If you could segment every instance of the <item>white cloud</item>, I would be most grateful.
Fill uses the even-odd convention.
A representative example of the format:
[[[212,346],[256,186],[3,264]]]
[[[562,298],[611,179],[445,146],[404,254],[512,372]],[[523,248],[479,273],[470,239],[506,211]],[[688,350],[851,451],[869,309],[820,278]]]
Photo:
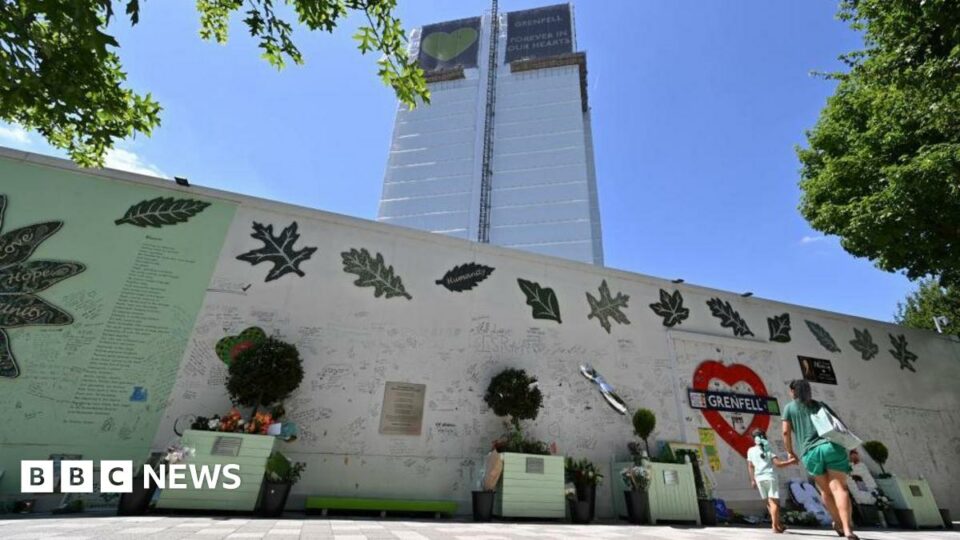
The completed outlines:
[[[28,132],[21,127],[14,125],[0,125],[0,140],[22,145],[29,145],[31,142]]]
[[[107,152],[104,162],[104,167],[140,174],[158,177],[166,177],[166,174],[155,165],[145,161],[138,155],[131,151],[118,148],[113,148]]]
[[[800,241],[801,244],[809,244],[819,242],[826,240],[826,237],[822,235],[816,236],[811,236],[803,236]]]

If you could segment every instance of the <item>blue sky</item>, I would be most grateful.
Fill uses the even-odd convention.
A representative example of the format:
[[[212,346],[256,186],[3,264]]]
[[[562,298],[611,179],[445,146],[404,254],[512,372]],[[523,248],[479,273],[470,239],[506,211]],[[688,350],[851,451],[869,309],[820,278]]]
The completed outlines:
[[[696,0],[581,0],[575,3],[578,46],[587,52],[597,171],[607,266],[732,291],[753,291],[757,296],[888,321],[912,286],[903,276],[883,272],[843,251],[836,238],[826,238],[809,228],[799,213],[798,162],[793,148],[814,123],[834,85],[809,73],[839,69],[837,55],[859,47],[859,36],[835,18],[836,1],[794,2]],[[235,23],[226,47],[198,39],[198,15],[190,1],[142,2],[141,24],[131,29],[127,23],[114,25],[132,88],[151,92],[163,106],[162,125],[152,136],[123,141],[108,159],[109,166],[188,177],[192,183],[372,219],[376,216],[397,101],[375,75],[375,56],[360,56],[350,35],[360,22],[355,16],[333,35],[298,30],[296,38],[307,63],[278,72],[264,62],[242,24]],[[476,15],[489,7],[489,2],[400,0],[399,14],[406,27]],[[0,123],[0,144],[42,153],[55,153],[36,135]],[[501,10],[521,9],[551,3],[547,1],[503,0]]]

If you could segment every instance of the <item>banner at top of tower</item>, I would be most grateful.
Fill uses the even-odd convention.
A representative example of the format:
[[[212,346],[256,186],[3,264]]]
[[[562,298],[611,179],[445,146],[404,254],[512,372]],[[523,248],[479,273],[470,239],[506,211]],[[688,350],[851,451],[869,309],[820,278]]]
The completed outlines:
[[[573,52],[573,36],[571,11],[569,3],[507,13],[507,30],[506,63],[518,60],[549,57]]]
[[[465,68],[477,68],[477,62],[481,21],[479,17],[475,17],[422,26],[418,60],[422,69],[427,72],[460,67]]]

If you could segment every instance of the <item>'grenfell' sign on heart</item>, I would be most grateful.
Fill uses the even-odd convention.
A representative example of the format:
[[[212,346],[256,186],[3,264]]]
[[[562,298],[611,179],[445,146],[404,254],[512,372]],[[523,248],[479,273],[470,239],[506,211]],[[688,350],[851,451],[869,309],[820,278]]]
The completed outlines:
[[[476,68],[479,45],[480,18],[476,17],[423,26],[420,40],[420,49],[418,59],[421,68],[428,72],[459,67],[466,68]]]
[[[690,406],[696,409],[710,410],[765,415],[780,415],[780,408],[777,399],[772,397],[711,391],[701,391],[689,389],[688,394]]]

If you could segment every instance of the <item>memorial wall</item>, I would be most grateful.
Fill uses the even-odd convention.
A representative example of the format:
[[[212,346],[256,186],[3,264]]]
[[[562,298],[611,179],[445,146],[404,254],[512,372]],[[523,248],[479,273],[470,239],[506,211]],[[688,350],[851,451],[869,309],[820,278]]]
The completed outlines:
[[[765,428],[780,449],[779,413],[789,400],[786,381],[803,377],[813,381],[814,396],[828,402],[863,439],[880,439],[891,449],[887,470],[928,479],[941,506],[960,509],[960,343],[934,333],[489,246],[261,200],[117,172],[76,171],[68,162],[5,150],[0,153],[0,194],[4,208],[0,233],[0,441],[0,496],[19,492],[19,460],[81,454],[84,459],[142,458],[169,445],[195,417],[226,413],[231,407],[223,386],[227,367],[217,349],[253,326],[297,345],[304,360],[304,384],[285,403],[287,416],[299,426],[298,440],[280,444],[283,452],[308,465],[290,500],[294,508],[308,495],[351,495],[458,500],[465,512],[485,453],[506,428],[481,399],[491,377],[506,367],[519,367],[538,377],[545,404],[538,419],[524,424],[530,435],[556,445],[559,454],[590,458],[604,467],[628,457],[626,444],[633,440],[630,419],[611,408],[579,368],[588,363],[612,383],[631,411],[643,406],[657,413],[656,440],[702,444],[721,497],[734,509],[739,501],[755,501],[743,459],[752,428]],[[610,515],[610,482],[599,488],[598,514]],[[802,476],[799,468],[788,468],[783,479]]]

